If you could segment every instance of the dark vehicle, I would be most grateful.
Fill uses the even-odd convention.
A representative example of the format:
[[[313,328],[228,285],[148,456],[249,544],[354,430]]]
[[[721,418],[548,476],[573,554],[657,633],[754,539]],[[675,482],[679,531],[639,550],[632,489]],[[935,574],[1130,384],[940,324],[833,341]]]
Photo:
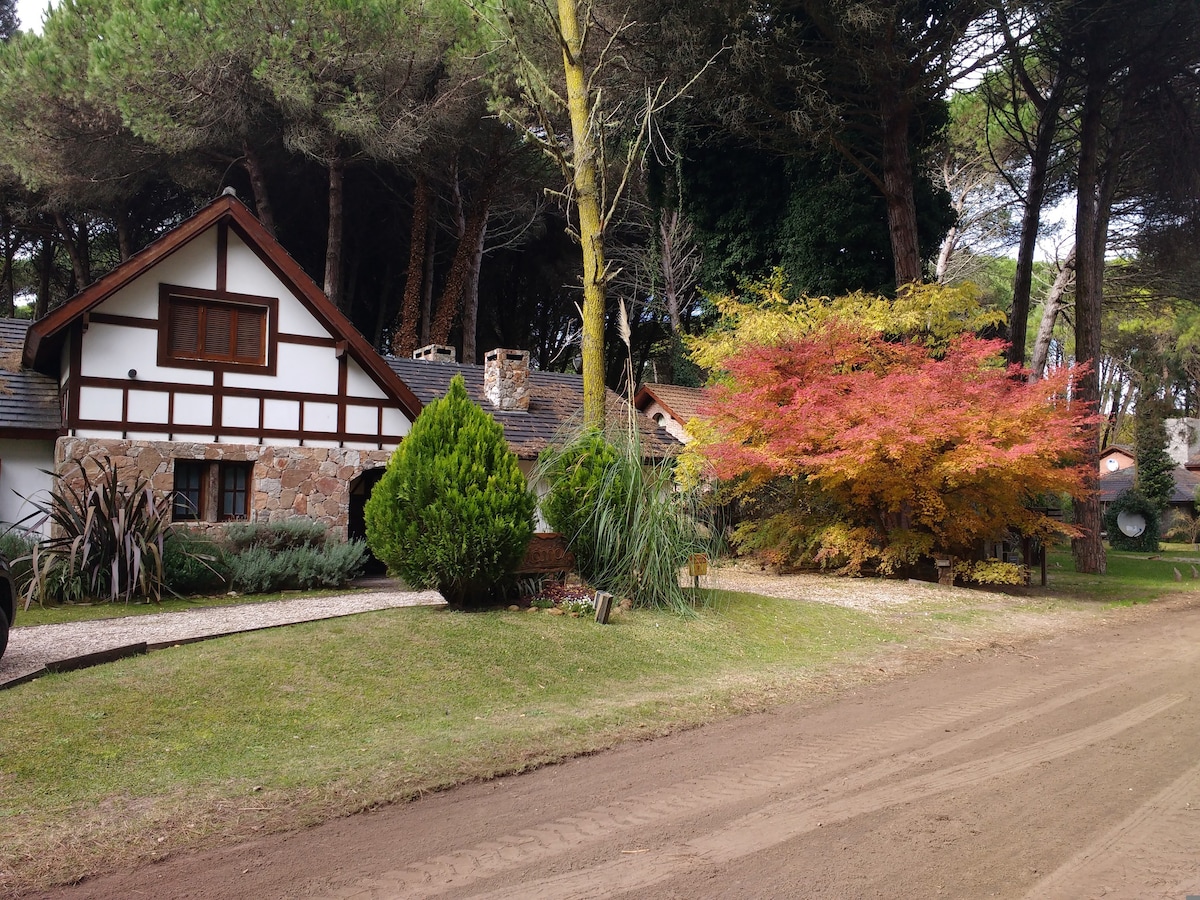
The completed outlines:
[[[15,620],[16,600],[16,588],[7,562],[0,556],[0,657],[2,657],[7,646],[10,628]]]

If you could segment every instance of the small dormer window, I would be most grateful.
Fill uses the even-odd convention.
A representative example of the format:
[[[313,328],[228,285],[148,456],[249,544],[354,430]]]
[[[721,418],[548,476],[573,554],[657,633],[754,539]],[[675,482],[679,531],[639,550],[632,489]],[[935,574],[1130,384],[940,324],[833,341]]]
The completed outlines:
[[[212,368],[216,367],[260,371],[271,366],[271,340],[277,303],[275,299],[162,285],[160,289],[159,330],[159,365]]]

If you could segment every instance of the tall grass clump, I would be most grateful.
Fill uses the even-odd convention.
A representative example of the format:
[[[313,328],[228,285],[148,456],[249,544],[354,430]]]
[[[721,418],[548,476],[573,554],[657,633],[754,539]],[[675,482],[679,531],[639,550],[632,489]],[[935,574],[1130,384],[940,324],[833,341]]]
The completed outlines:
[[[537,472],[550,486],[542,502],[542,513],[552,528],[562,534],[575,554],[580,575],[592,586],[632,600],[638,606],[667,608],[682,612],[693,610],[697,597],[680,583],[680,572],[694,554],[714,553],[712,530],[703,522],[703,512],[695,492],[678,490],[674,481],[672,459],[644,459],[639,435],[635,427],[610,429],[610,437],[588,430],[560,449],[550,448],[541,455]]]
[[[145,597],[160,603],[164,578],[163,553],[170,522],[170,504],[164,496],[157,496],[142,473],[136,473],[130,484],[123,484],[109,456],[88,459],[90,467],[73,460],[67,473],[50,473],[54,480],[48,501],[32,501],[37,511],[27,519],[50,520],[52,535],[34,546],[30,559],[31,575],[25,594],[26,609],[33,602],[127,601]]]
[[[498,422],[468,397],[462,377],[456,374],[445,396],[427,405],[415,421],[409,435],[400,443],[364,508],[367,538],[374,555],[413,587],[435,587],[452,606],[477,606],[498,598],[495,591],[509,582],[532,537],[535,500]]]

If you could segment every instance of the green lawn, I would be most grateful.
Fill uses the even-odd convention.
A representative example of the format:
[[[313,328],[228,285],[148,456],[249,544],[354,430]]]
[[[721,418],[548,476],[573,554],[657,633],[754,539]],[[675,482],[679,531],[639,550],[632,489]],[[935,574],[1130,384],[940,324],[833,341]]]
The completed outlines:
[[[0,896],[172,852],[292,828],[472,779],[513,772],[576,754],[809,695],[831,671],[854,677],[903,646],[938,653],[1004,630],[1006,609],[1047,616],[1076,615],[1200,587],[1192,578],[1187,548],[1154,558],[1111,553],[1109,577],[1076,576],[1066,555],[1051,557],[1051,588],[1018,590],[1015,596],[930,589],[909,606],[866,613],[828,605],[717,591],[713,606],[692,617],[649,611],[622,612],[608,628],[583,619],[504,611],[468,614],[428,608],[388,610],[198,643],[75,672],[50,675],[0,694]],[[157,611],[145,606],[84,607],[39,611],[47,620]],[[215,598],[209,602],[246,602],[246,598]]]
[[[1148,602],[1178,592],[1200,591],[1200,579],[1194,577],[1193,568],[1200,574],[1200,553],[1189,544],[1165,544],[1158,553],[1135,553],[1107,551],[1107,572],[1104,576],[1077,574],[1069,551],[1051,552],[1048,558],[1050,588],[1053,592],[1082,599],[1131,604]],[[1176,580],[1175,571],[1180,572],[1180,579]]]
[[[609,628],[586,620],[505,611],[467,614],[424,608],[383,611],[200,643],[71,673],[48,676],[2,693],[0,723],[0,873],[13,873],[22,885],[46,883],[184,846],[310,822],[469,779],[511,772],[637,736],[700,722],[753,706],[785,685],[795,690],[807,674],[899,639],[872,617],[837,607],[722,593],[713,608],[690,618],[655,612],[622,613]]]

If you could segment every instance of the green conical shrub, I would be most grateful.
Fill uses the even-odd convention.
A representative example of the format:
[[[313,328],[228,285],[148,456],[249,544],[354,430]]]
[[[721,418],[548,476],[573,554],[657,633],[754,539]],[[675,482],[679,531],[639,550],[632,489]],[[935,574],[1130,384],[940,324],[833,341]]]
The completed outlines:
[[[452,606],[478,605],[487,601],[497,586],[507,580],[521,560],[532,535],[535,500],[498,423],[468,397],[461,375],[455,376],[445,397],[427,405],[391,458],[386,471],[374,489],[365,509],[367,540],[376,557],[412,586],[437,588]]]

